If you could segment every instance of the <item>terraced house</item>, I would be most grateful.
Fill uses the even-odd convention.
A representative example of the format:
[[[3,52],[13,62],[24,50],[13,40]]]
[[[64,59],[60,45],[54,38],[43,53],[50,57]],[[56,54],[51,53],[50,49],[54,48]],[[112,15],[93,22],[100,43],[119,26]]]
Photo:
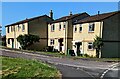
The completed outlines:
[[[120,20],[120,11],[116,11],[116,12],[105,13],[101,14],[98,13],[97,15],[90,16],[84,19],[78,21],[74,23],[73,32],[73,49],[75,53],[79,50],[81,54],[87,54],[91,56],[96,56],[96,52],[93,48],[93,42],[96,35],[102,38],[103,40],[104,46],[102,48],[101,53],[101,57],[118,57],[120,52],[120,24],[119,26]]]
[[[89,16],[87,13],[74,14],[74,16],[70,11],[70,15],[68,16],[64,16],[49,23],[48,26],[48,46],[53,46],[54,49],[61,52],[65,53],[67,50],[68,49],[72,49],[72,45],[73,35],[73,23],[78,20],[80,20]]]
[[[21,47],[19,43],[16,38],[20,35],[28,34],[37,35],[40,37],[40,42],[34,44],[29,48],[32,49],[38,50],[42,50],[47,46],[48,42],[47,44],[48,36],[48,22],[52,21],[53,20],[51,15],[51,17],[50,17],[46,15],[42,15],[44,16],[40,16],[28,19],[23,20],[6,26],[5,25],[6,29],[6,37],[7,47],[12,48],[20,49],[19,48]],[[52,15],[52,12],[51,13]]]

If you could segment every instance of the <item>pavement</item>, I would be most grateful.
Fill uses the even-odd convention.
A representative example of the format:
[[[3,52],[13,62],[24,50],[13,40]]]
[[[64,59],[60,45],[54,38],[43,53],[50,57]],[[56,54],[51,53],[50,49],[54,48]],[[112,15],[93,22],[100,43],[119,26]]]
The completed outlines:
[[[92,61],[82,60],[78,59],[80,60],[75,60],[67,58],[63,58],[55,57],[47,56],[45,55],[35,54],[24,52],[15,51],[4,49],[0,49],[1,54],[2,56],[17,57],[29,59],[35,59],[51,64],[55,66],[59,69],[62,74],[62,78],[64,79],[68,78],[69,79],[87,79],[85,78],[92,79],[98,79],[102,78],[100,79],[109,78],[107,79],[113,78],[120,79],[118,74],[119,70],[119,63],[113,62],[106,62]]]

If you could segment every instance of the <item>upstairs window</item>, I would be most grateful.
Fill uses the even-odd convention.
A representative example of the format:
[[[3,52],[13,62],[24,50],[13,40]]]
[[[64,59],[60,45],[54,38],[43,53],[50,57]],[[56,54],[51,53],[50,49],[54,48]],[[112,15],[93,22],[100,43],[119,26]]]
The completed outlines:
[[[51,26],[51,31],[53,32],[55,29],[55,25],[53,23]]]
[[[77,28],[75,24],[74,26],[74,32],[78,31],[77,30]]]
[[[63,25],[63,31],[66,27],[66,22],[64,22]]]
[[[7,28],[7,33],[11,32],[9,30],[9,25]]]
[[[11,32],[15,31],[15,26],[11,26]]]
[[[80,32],[82,32],[82,24],[80,24],[79,31]]]
[[[61,24],[59,24],[59,30],[61,30]]]
[[[25,31],[25,25],[23,23],[22,27],[22,31]]]
[[[11,33],[13,30],[13,26],[11,26]]]
[[[54,45],[54,39],[51,39],[50,41],[50,45]]]
[[[18,32],[20,29],[20,25],[18,25]]]
[[[90,23],[89,26],[89,32],[94,32],[95,24],[94,23]]]
[[[93,42],[89,42],[88,45],[88,50],[93,50]]]

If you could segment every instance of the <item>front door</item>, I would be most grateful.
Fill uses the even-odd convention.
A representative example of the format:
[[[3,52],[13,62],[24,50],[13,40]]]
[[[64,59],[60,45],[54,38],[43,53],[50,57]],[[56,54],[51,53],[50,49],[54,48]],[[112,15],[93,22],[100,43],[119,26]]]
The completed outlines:
[[[82,45],[82,43],[81,42],[77,42],[75,43],[76,47],[76,50],[77,56],[80,56],[81,52],[80,49],[80,45]]]
[[[58,39],[59,45],[59,51],[62,51],[62,45],[63,47],[62,41],[63,43],[63,38],[59,38],[61,39]]]

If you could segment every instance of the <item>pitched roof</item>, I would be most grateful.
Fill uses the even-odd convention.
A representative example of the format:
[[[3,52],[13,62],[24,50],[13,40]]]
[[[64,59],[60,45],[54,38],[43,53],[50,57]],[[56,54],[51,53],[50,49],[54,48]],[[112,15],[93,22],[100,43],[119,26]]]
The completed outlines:
[[[6,27],[19,24],[28,22],[33,20],[36,19],[44,17],[49,17],[47,18],[53,19],[46,15],[42,15],[44,16],[39,16],[27,19],[27,18],[24,20],[14,23],[4,26]]]
[[[53,21],[50,23],[54,23],[66,21],[74,18],[81,15],[85,14],[89,15],[85,12],[84,13],[74,14],[75,15],[64,16]]]
[[[107,13],[99,14],[87,17],[74,23],[74,24],[85,23],[93,22],[97,21],[101,21],[114,15],[118,13],[120,13],[120,11],[115,11],[117,12],[113,12]]]

